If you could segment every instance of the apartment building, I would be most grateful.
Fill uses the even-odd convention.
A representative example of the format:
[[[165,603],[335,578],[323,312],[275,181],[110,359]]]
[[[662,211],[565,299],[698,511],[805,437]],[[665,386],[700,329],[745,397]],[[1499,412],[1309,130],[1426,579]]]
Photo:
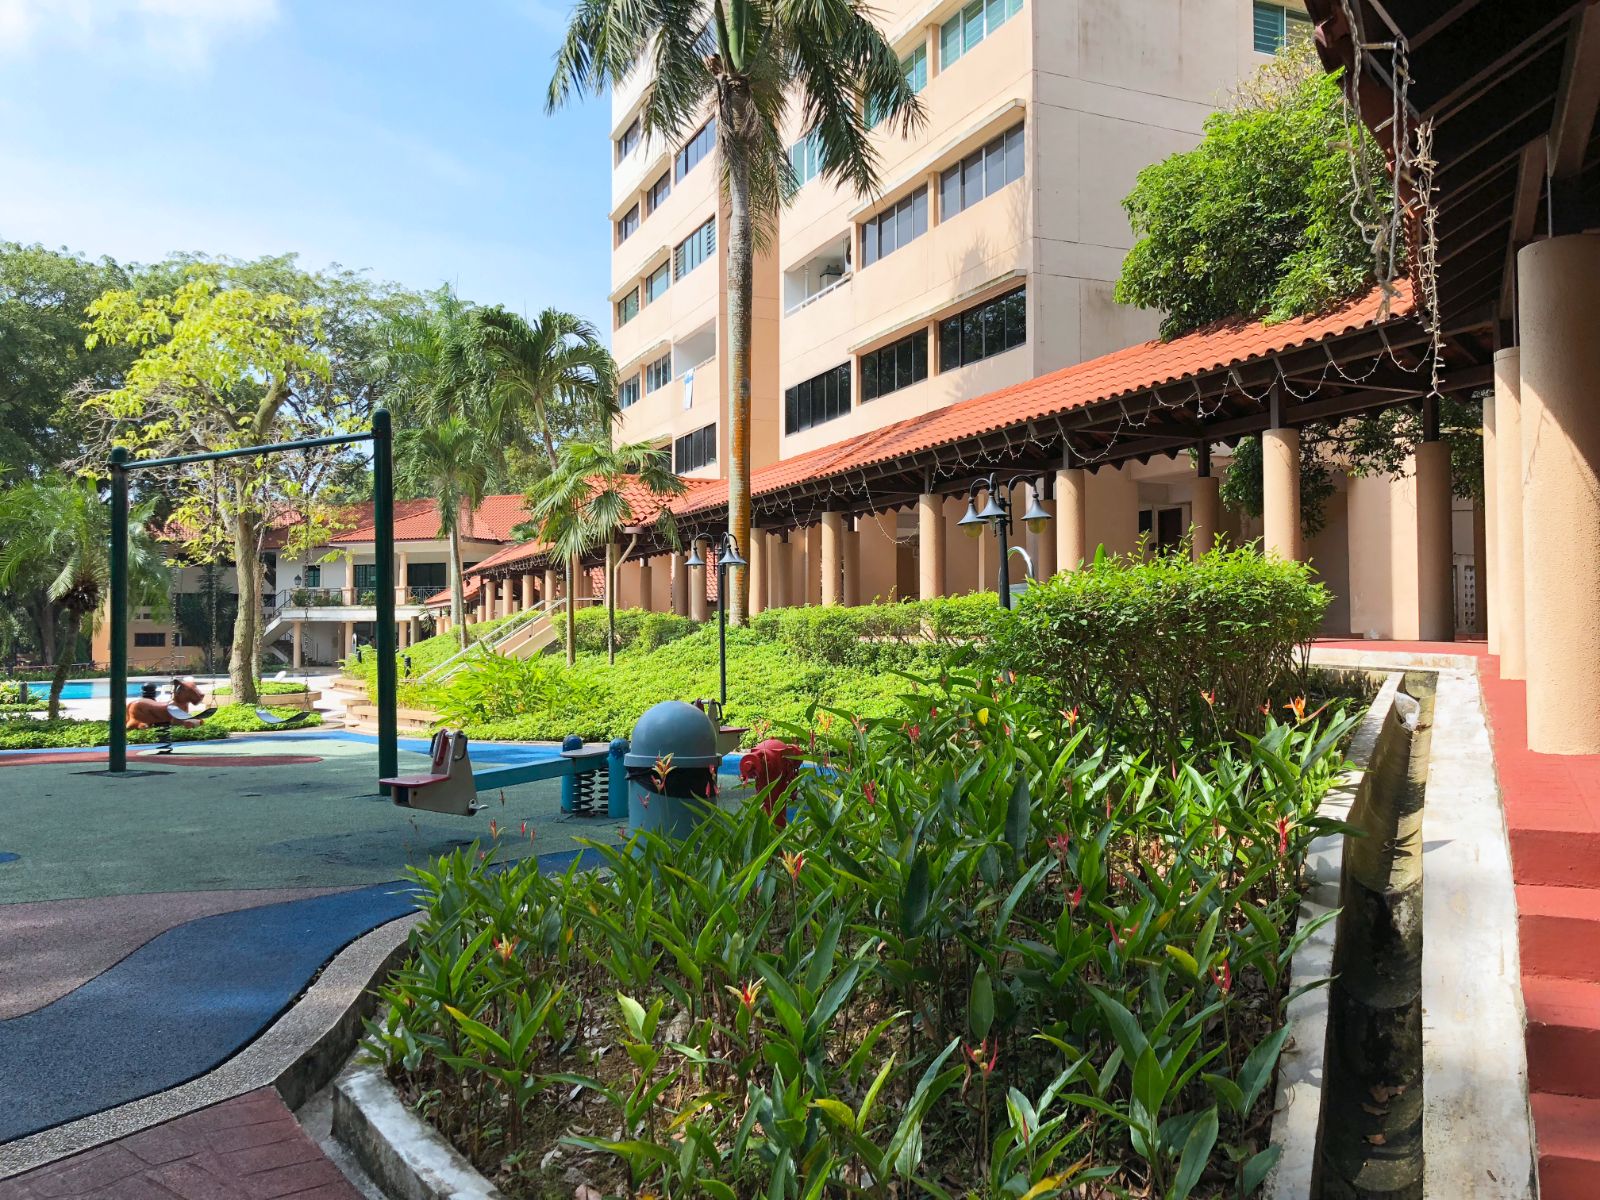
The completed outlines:
[[[881,189],[867,197],[821,178],[818,146],[797,126],[787,131],[799,190],[780,219],[777,239],[756,270],[752,446],[755,469],[1140,342],[1156,332],[1157,315],[1115,304],[1113,286],[1132,236],[1121,203],[1142,167],[1197,144],[1205,117],[1285,40],[1310,31],[1301,6],[1253,0],[881,0],[877,16],[921,99],[926,122],[909,138],[885,126],[875,138]],[[613,95],[613,348],[622,371],[620,439],[670,444],[676,469],[692,479],[726,475],[725,279],[714,126],[707,124],[674,146],[643,139],[638,118],[645,82],[639,77]],[[914,567],[891,553],[873,556],[879,568],[866,596],[901,594]],[[1180,518],[1186,500],[1156,482],[1140,519],[1153,529]],[[814,576],[815,531],[792,550],[800,577]],[[877,519],[883,538],[904,541],[893,513]],[[1107,471],[1095,486],[1125,490],[1135,484]]]

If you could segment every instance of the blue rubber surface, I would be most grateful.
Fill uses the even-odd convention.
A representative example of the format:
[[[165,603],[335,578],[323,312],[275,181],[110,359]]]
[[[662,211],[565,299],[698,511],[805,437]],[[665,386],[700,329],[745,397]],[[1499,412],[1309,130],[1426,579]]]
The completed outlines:
[[[0,1144],[176,1086],[213,1069],[252,1041],[301,995],[326,962],[357,937],[415,909],[406,882],[393,882],[341,893],[201,918],[163,932],[94,979],[43,1008],[0,1023],[0,1081],[5,1081],[0,1111]],[[583,864],[584,850],[541,855],[540,869],[553,874]]]

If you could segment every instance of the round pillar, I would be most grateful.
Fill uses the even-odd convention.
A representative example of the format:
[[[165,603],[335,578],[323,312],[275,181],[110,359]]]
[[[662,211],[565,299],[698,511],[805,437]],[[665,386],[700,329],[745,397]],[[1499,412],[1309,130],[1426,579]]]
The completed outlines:
[[[1196,477],[1191,503],[1191,529],[1192,555],[1196,560],[1214,548],[1219,529],[1220,511],[1220,482],[1215,476],[1205,475]]]
[[[843,555],[842,560],[842,600],[844,605],[853,607],[861,605],[861,570],[860,547],[862,534],[858,521],[847,519],[842,530]]]
[[[1475,563],[1478,605],[1487,618],[1485,628],[1489,653],[1496,656],[1500,653],[1499,634],[1498,495],[1496,404],[1491,394],[1483,403],[1482,418],[1483,500],[1483,556]]]
[[[640,558],[638,565],[639,595],[639,607],[646,611],[653,611],[653,567],[652,560],[648,558]]]
[[[1526,679],[1524,600],[1525,595],[1521,407],[1521,349],[1512,348],[1499,351],[1494,356],[1495,383],[1494,398],[1496,431],[1495,470],[1497,485],[1498,532],[1497,563],[1498,588],[1500,672],[1502,679]]]
[[[672,612],[679,616],[687,616],[689,611],[687,569],[684,555],[680,551],[671,555],[671,574],[670,583]]]
[[[919,598],[929,599],[944,595],[945,567],[945,525],[942,496],[924,493],[918,497],[918,542]]]
[[[1450,451],[1445,441],[1423,441],[1416,448],[1414,462],[1417,520],[1419,636],[1424,641],[1454,641],[1453,546]]]
[[[826,606],[838,606],[841,601],[843,521],[843,514],[836,512],[825,512],[822,517],[820,554],[821,570],[821,603]]]
[[[1081,468],[1062,468],[1056,474],[1056,564],[1058,570],[1069,571],[1078,569],[1087,557],[1086,519],[1087,473]]]
[[[1294,428],[1281,427],[1267,430],[1262,435],[1264,552],[1297,561],[1301,556],[1300,465],[1299,430]]]
[[[750,612],[752,616],[763,611],[768,607],[768,536],[763,530],[752,527],[748,554],[750,577]]]
[[[771,534],[770,573],[770,607],[788,607],[791,603],[791,562],[793,554],[793,546],[782,534]]]
[[[708,616],[708,603],[706,585],[706,566],[687,566],[687,575],[689,615],[694,621],[705,621]]]
[[[534,573],[530,571],[522,574],[520,582],[520,607],[524,610],[533,608],[536,603],[536,582]]]
[[[1600,754],[1600,404],[1600,339],[1595,338],[1595,313],[1600,310],[1600,234],[1577,234],[1535,242],[1518,252],[1521,353],[1521,438],[1523,471],[1524,633],[1528,685],[1527,720],[1529,749],[1550,754]]]

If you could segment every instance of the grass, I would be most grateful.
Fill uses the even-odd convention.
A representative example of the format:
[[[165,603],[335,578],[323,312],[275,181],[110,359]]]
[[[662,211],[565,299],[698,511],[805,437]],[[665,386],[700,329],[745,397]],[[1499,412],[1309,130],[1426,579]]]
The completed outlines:
[[[307,683],[291,681],[261,680],[257,684],[260,695],[297,695],[306,693],[309,689]],[[219,696],[232,695],[231,684],[222,684],[212,689],[212,695]]]
[[[110,728],[107,721],[64,718],[53,720],[23,716],[0,719],[0,750],[84,748],[108,745]],[[232,733],[252,733],[272,730],[274,726],[260,719],[254,705],[231,705],[223,707],[197,727],[173,726],[170,731],[150,730],[129,730],[129,743],[144,744],[162,742],[169,731],[173,741],[199,741],[223,738]],[[286,718],[300,713],[298,709],[268,709],[277,717]],[[298,728],[322,724],[320,714],[313,713]]]

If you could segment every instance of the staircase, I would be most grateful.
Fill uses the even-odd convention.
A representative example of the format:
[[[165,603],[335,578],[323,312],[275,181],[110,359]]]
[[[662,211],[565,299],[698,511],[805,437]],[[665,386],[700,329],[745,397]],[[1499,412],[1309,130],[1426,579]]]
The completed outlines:
[[[1527,750],[1524,684],[1497,679],[1497,664],[1485,662],[1483,677],[1494,732],[1495,754],[1511,847],[1516,891],[1530,1095],[1538,1152],[1540,1200],[1592,1200],[1600,1195],[1600,756],[1553,756]]]

